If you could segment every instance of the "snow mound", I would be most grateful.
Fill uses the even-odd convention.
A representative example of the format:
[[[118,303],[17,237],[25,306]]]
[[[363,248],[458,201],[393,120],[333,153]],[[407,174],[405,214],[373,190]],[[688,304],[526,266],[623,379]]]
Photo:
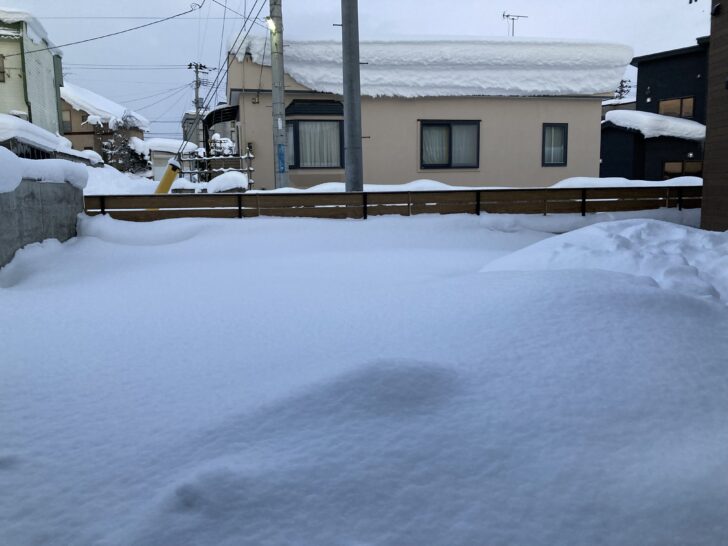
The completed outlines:
[[[149,121],[144,117],[107,98],[64,80],[64,86],[60,88],[61,97],[76,110],[85,112],[89,114],[88,123],[94,125],[105,123],[113,129],[123,122],[128,122],[130,126],[144,130],[149,129]]]
[[[40,160],[30,160],[19,158],[12,152],[6,148],[0,146],[0,193],[11,192],[15,190],[23,179],[52,183],[63,183],[67,182],[78,188],[83,189],[86,185],[88,178],[85,166],[65,160],[56,159]]]
[[[148,160],[152,151],[156,151],[177,154],[180,150],[184,154],[191,154],[195,153],[198,146],[190,142],[175,139],[157,138],[152,138],[143,140],[137,137],[131,137],[129,141],[129,145],[136,153]]]
[[[485,96],[539,96],[590,95],[611,92],[616,87],[633,55],[630,47],[616,44],[538,39],[491,38],[478,40],[360,42],[361,61],[367,63],[361,66],[361,90],[363,95],[372,97]],[[340,43],[331,41],[290,41],[286,40],[286,72],[303,85],[315,91],[342,95],[342,56]],[[232,51],[236,51],[242,63],[247,51],[256,64],[270,65],[270,53],[262,37],[247,39],[243,47],[233,43]]]
[[[683,176],[665,180],[656,181],[632,180],[624,178],[606,178],[574,177],[565,179],[552,185],[551,188],[573,188],[577,189],[586,188],[635,187],[670,187],[703,186],[703,179],[698,177]]]
[[[108,165],[105,165],[101,168],[87,167],[88,181],[84,193],[86,195],[115,195],[138,194],[153,194],[157,185],[155,181],[127,173],[123,173]]]
[[[241,189],[246,190],[249,186],[247,174],[235,171],[228,171],[214,178],[207,185],[207,193],[215,193],[222,192],[234,189]]]
[[[706,135],[706,126],[695,121],[647,112],[622,110],[615,110],[607,113],[604,120],[620,127],[636,130],[642,133],[646,138],[669,137],[691,140],[704,140]]]
[[[524,271],[582,269],[599,269],[652,278],[660,287],[690,295],[720,300],[728,304],[728,233],[715,233],[655,220],[625,220],[598,224],[542,241],[488,264],[482,271]]]

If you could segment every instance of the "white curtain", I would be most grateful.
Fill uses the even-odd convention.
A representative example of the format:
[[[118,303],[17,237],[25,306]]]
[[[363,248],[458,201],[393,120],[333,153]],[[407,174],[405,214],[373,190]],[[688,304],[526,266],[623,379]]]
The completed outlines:
[[[462,125],[456,124],[452,126],[452,167],[476,167],[478,163],[478,126],[473,124]]]
[[[546,164],[563,164],[565,159],[565,128],[557,126],[550,126],[545,128],[544,141],[544,159]]]
[[[424,166],[433,165],[447,165],[449,162],[449,126],[445,125],[424,125],[422,132],[422,163]]]
[[[299,121],[298,125],[299,131],[299,140],[300,168],[328,168],[341,166],[340,131],[338,121]]]

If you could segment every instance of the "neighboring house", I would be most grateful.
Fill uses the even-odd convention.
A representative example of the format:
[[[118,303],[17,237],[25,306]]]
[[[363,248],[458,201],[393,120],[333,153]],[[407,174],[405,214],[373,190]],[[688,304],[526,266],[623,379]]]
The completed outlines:
[[[213,110],[203,110],[200,121],[196,120],[197,115],[195,111],[188,111],[183,116],[182,122],[183,140],[197,144],[201,147],[208,147],[208,155],[237,155],[237,124],[238,110],[237,105],[231,108],[225,103],[219,103]],[[231,120],[225,114],[231,109],[234,113]]]
[[[30,122],[52,133],[60,132],[60,108],[59,89],[62,84],[61,52],[53,46],[41,24],[28,13],[0,8],[0,113],[12,115]]]
[[[81,150],[94,150],[109,162],[113,162],[114,151],[126,145],[131,137],[143,139],[144,133],[149,127],[149,121],[143,116],[91,91],[66,81],[60,90],[62,109],[62,132],[73,144],[74,148]]]
[[[713,0],[712,14],[711,46],[709,54],[708,101],[707,118],[707,136],[705,146],[704,186],[702,216],[702,228],[723,231],[728,229],[728,89],[726,85],[728,78],[728,8],[725,3]]]
[[[636,112],[618,113],[607,112],[602,128],[602,147],[600,176],[653,180],[660,180],[686,175],[702,176],[703,167],[703,141],[705,137],[705,121],[707,101],[708,60],[709,38],[699,38],[695,46],[638,57],[631,62],[639,71],[635,106]]]
[[[426,178],[459,185],[547,186],[570,176],[598,176],[599,162],[601,104],[605,97],[611,96],[631,58],[631,49],[621,45],[538,40],[487,40],[415,42],[364,42],[360,44],[364,170],[366,183],[395,184]],[[341,44],[333,42],[286,42],[285,54],[288,157],[291,184],[298,188],[344,179]],[[257,187],[272,188],[274,183],[274,160],[272,139],[270,55],[262,38],[248,41],[229,58],[228,91],[229,104],[239,106],[240,143],[254,153]]]
[[[182,132],[184,140],[202,146],[204,142],[203,131],[203,125],[202,120],[196,122],[197,114],[195,110],[184,112],[181,124],[182,124]],[[206,115],[206,111],[202,111],[202,116]]]
[[[629,110],[633,111],[636,110],[636,98],[633,96],[629,96],[621,99],[617,98],[611,99],[602,102],[602,118],[603,120],[608,112],[618,110]]]
[[[179,153],[183,161],[182,164],[183,170],[189,169],[198,149],[197,145],[190,142],[172,139],[158,138],[153,138],[145,140],[136,137],[132,137],[129,143],[130,147],[139,155],[148,160],[151,166],[153,180],[160,180],[167,168],[169,160],[176,157]]]

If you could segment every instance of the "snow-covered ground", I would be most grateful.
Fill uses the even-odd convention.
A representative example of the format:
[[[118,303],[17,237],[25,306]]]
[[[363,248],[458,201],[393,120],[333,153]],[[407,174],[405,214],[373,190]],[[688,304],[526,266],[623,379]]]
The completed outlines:
[[[339,221],[306,219],[174,220],[147,224],[121,223],[105,217],[82,218],[80,237],[63,245],[51,241],[24,248],[0,274],[0,431],[0,544],[137,546],[327,544],[721,545],[728,534],[728,311],[725,304],[728,234],[710,234],[657,221],[629,221],[598,225],[561,236],[522,229],[516,217],[462,215]],[[700,280],[716,290],[689,290]],[[498,231],[498,222],[510,222],[513,232]]]

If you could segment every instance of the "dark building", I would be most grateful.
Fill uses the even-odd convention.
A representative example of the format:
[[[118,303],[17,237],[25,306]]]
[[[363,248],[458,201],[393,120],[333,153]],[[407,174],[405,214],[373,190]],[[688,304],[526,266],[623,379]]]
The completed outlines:
[[[702,218],[703,229],[728,230],[728,22],[727,3],[714,0],[712,11],[711,49],[709,59],[708,101],[707,118],[707,134],[705,148],[705,161]]]
[[[638,78],[636,100],[636,111],[685,119],[705,124],[707,104],[708,63],[709,37],[698,38],[696,46],[633,58],[632,64],[638,68]],[[601,165],[600,176],[652,180],[661,180],[678,176],[701,176],[703,172],[703,143],[699,140],[666,136],[647,138],[638,130],[613,123],[607,119],[602,126]]]

